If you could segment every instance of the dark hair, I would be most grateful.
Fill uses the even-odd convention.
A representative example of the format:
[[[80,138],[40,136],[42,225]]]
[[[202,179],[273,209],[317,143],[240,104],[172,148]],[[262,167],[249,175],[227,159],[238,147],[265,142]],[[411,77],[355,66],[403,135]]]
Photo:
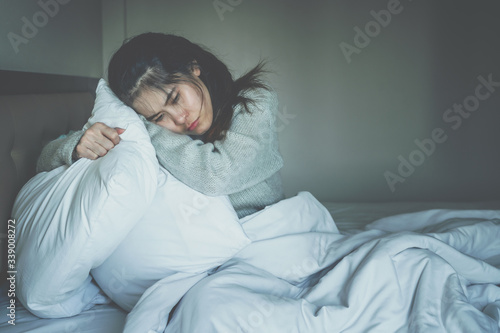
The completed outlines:
[[[160,89],[167,84],[184,82],[193,84],[201,92],[201,88],[194,79],[192,73],[193,66],[199,66],[201,73],[199,77],[206,86],[211,98],[213,111],[213,121],[211,126],[203,136],[203,142],[213,142],[224,138],[226,132],[230,127],[234,109],[238,104],[242,104],[247,112],[250,112],[248,106],[253,100],[242,95],[246,91],[257,88],[270,89],[259,77],[266,72],[263,68],[265,64],[262,60],[255,67],[239,78],[234,80],[226,65],[210,52],[198,45],[191,42],[185,38],[175,35],[159,33],[145,33],[124,41],[123,45],[111,58],[108,69],[108,80],[111,90],[126,104],[130,106],[144,89]]]

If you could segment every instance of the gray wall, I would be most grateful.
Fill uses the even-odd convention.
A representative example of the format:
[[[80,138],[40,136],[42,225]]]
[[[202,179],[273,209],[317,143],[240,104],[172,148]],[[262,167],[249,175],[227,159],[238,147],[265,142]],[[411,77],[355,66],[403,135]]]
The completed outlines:
[[[98,77],[102,76],[102,47],[101,0],[57,0],[23,1],[0,0],[0,69],[71,75]]]
[[[20,44],[17,54],[8,39],[9,31],[22,36],[23,16],[33,23],[33,16],[42,9],[35,1],[16,1],[0,0],[0,69],[7,69],[99,77],[104,74],[109,58],[125,38],[147,31],[159,31],[180,34],[213,50],[238,76],[257,63],[261,57],[269,59],[274,75],[268,77],[280,96],[279,134],[281,151],[286,162],[282,172],[286,192],[289,197],[301,190],[308,190],[321,200],[349,201],[406,200],[475,200],[499,198],[500,178],[500,150],[495,147],[500,140],[499,122],[500,91],[477,90],[484,100],[474,98],[479,76],[500,82],[500,48],[497,42],[500,22],[495,16],[500,10],[499,2],[487,1],[377,0],[373,1],[225,0],[210,1],[192,0],[73,0],[59,8],[59,12],[48,20],[26,44]],[[391,7],[391,20],[377,26],[373,14]],[[372,37],[369,41],[358,36],[355,27],[365,30],[367,23]],[[449,109],[464,102],[471,103],[461,115]],[[429,143],[432,133],[439,142],[432,148]],[[351,52],[349,62],[343,52],[341,46]],[[419,166],[405,166],[401,160],[413,162]],[[224,9],[215,10],[214,3],[225,5]],[[428,143],[420,149],[415,140]],[[393,182],[392,189],[386,180],[388,176]]]
[[[500,91],[490,92],[482,88],[478,91],[484,100],[474,98],[479,76],[500,82],[500,48],[497,40],[500,24],[496,18],[500,5],[492,1],[379,0],[375,1],[224,0],[216,1],[112,0],[119,3],[123,16],[116,21],[122,28],[113,39],[112,32],[107,35],[108,40],[118,40],[148,31],[159,31],[180,34],[213,50],[238,75],[250,68],[262,57],[270,59],[272,69],[277,73],[269,78],[279,94],[281,115],[280,146],[286,163],[282,173],[287,196],[293,195],[300,190],[308,190],[321,200],[358,201],[401,200],[477,200],[499,198],[500,179],[498,172],[500,165],[500,149],[495,148],[500,140],[499,121]],[[446,110],[465,101],[471,105],[461,114]],[[355,27],[372,29],[368,40],[358,36]],[[115,28],[114,21],[104,21],[103,34]],[[220,3],[226,10],[220,15],[213,4]],[[392,11],[390,20],[381,13],[382,9]],[[374,10],[384,24],[375,24]],[[350,54],[346,58],[342,46]]]

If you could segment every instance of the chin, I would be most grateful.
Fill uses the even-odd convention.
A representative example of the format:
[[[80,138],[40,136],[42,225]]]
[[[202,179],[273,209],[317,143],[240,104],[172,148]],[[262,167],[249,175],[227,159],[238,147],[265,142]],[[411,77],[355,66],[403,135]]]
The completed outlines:
[[[197,128],[196,131],[197,135],[204,135],[207,131],[208,133],[208,131],[210,127],[206,128]]]
[[[206,135],[204,134],[208,131],[206,129],[205,131],[198,132],[195,134],[199,136]]]

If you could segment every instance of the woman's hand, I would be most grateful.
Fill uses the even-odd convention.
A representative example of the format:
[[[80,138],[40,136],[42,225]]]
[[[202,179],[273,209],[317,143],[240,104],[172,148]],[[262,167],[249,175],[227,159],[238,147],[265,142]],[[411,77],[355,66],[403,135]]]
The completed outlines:
[[[93,160],[106,155],[108,151],[115,147],[120,141],[119,135],[123,133],[126,129],[108,127],[107,125],[98,122],[94,124],[86,130],[73,152],[73,158],[75,161],[81,158],[85,158]]]

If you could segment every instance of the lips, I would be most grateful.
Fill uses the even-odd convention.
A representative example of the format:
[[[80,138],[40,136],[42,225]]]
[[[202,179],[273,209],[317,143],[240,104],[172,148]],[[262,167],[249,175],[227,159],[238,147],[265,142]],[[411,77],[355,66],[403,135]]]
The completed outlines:
[[[199,122],[199,118],[197,119],[188,127],[188,131],[193,131],[195,129]]]

